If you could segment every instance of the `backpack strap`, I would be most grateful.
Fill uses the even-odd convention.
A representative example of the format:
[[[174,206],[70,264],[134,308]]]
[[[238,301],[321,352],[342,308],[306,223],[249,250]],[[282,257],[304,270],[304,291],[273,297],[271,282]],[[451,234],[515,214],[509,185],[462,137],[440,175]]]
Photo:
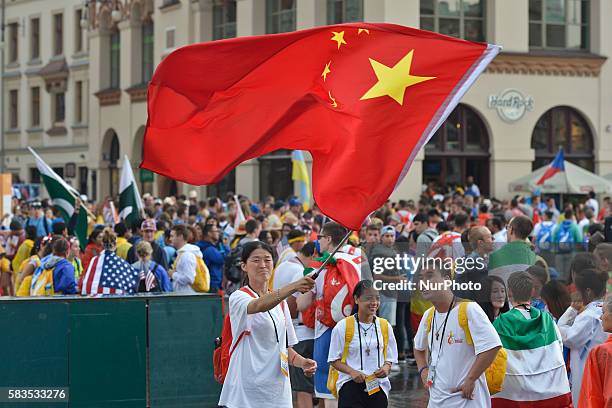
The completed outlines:
[[[230,355],[231,356],[236,348],[243,338],[245,336],[251,335],[250,331],[246,330],[241,333],[240,334],[238,338],[234,344],[231,348],[229,353]],[[256,295],[247,287],[243,287],[238,290],[242,291],[246,293],[253,298],[256,298]],[[229,319],[229,314],[227,316]]]
[[[473,346],[473,339],[469,328],[467,310],[469,301],[464,301],[459,304],[458,319],[460,327],[464,330],[466,337],[466,343]]]
[[[383,339],[383,364],[385,360],[386,362],[387,356],[389,337],[389,323],[386,319],[378,317],[379,322],[380,320],[381,331]]]
[[[349,346],[352,339],[354,335],[355,329],[355,319],[353,315],[352,315],[345,318],[346,324],[345,336],[345,340],[343,352],[341,362],[346,363],[348,357],[349,351]]]

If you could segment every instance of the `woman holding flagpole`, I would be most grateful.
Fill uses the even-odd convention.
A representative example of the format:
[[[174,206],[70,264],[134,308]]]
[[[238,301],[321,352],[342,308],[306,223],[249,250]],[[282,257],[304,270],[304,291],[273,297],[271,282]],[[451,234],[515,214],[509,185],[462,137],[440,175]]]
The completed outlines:
[[[314,287],[314,280],[309,277],[305,277],[280,289],[269,291],[268,285],[273,265],[273,250],[269,245],[259,241],[245,243],[241,258],[241,267],[246,276],[246,286],[232,294],[229,299],[229,313],[233,340],[228,369],[226,373],[220,398],[219,405],[229,408],[257,408],[261,407],[278,408],[289,408],[293,407],[290,381],[288,375],[290,365],[301,368],[307,376],[312,376],[316,369],[316,364],[313,360],[304,358],[293,350],[292,346],[298,343],[285,299],[298,292],[306,292]]]

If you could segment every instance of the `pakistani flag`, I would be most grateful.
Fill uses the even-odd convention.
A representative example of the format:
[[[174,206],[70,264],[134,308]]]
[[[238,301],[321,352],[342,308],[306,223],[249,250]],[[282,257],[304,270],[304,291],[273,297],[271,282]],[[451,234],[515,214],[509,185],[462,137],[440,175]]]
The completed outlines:
[[[572,406],[572,401],[569,383],[563,357],[563,347],[560,334],[550,314],[532,307],[529,312],[531,318],[527,319],[517,307],[501,315],[493,324],[499,335],[508,356],[507,369],[502,391],[492,396],[492,408],[522,407],[555,408],[568,408]]]
[[[35,158],[37,167],[40,173],[42,180],[54,206],[60,213],[67,225],[74,212],[76,199],[79,195],[78,191],[69,185],[47,165],[37,153],[30,147],[28,148]],[[88,226],[87,211],[83,207],[79,212],[76,226],[74,231],[81,244],[81,248],[85,248],[87,241],[87,230]]]
[[[139,217],[143,206],[141,199],[129,159],[125,155],[120,182],[119,209],[119,218],[125,221],[126,225],[131,228],[132,222]]]

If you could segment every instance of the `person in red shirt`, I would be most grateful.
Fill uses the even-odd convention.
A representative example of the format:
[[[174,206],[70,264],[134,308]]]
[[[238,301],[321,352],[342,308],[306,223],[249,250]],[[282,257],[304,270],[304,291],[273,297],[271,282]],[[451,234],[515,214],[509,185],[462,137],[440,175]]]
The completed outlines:
[[[612,406],[612,334],[605,343],[599,345],[592,349],[588,357],[585,368],[581,389],[579,402],[577,406],[581,408],[606,408]],[[604,304],[602,317],[601,318],[604,332],[612,333],[612,296],[609,295]]]

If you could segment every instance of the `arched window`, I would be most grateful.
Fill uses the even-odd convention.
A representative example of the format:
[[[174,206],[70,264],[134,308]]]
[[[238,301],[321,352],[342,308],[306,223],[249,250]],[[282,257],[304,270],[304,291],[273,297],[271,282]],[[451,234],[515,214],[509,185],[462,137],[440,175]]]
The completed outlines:
[[[438,187],[453,186],[464,186],[468,176],[473,176],[483,195],[489,193],[489,137],[485,125],[476,112],[464,105],[459,104],[444,123],[430,140],[425,147],[425,159],[423,163],[423,182],[427,184],[433,181]]]
[[[531,146],[535,151],[535,160],[533,164],[533,170],[549,164],[562,146],[564,150],[565,159],[590,171],[594,171],[593,138],[590,129],[581,114],[569,107],[564,106],[553,108],[544,113],[537,122],[532,135]]]

